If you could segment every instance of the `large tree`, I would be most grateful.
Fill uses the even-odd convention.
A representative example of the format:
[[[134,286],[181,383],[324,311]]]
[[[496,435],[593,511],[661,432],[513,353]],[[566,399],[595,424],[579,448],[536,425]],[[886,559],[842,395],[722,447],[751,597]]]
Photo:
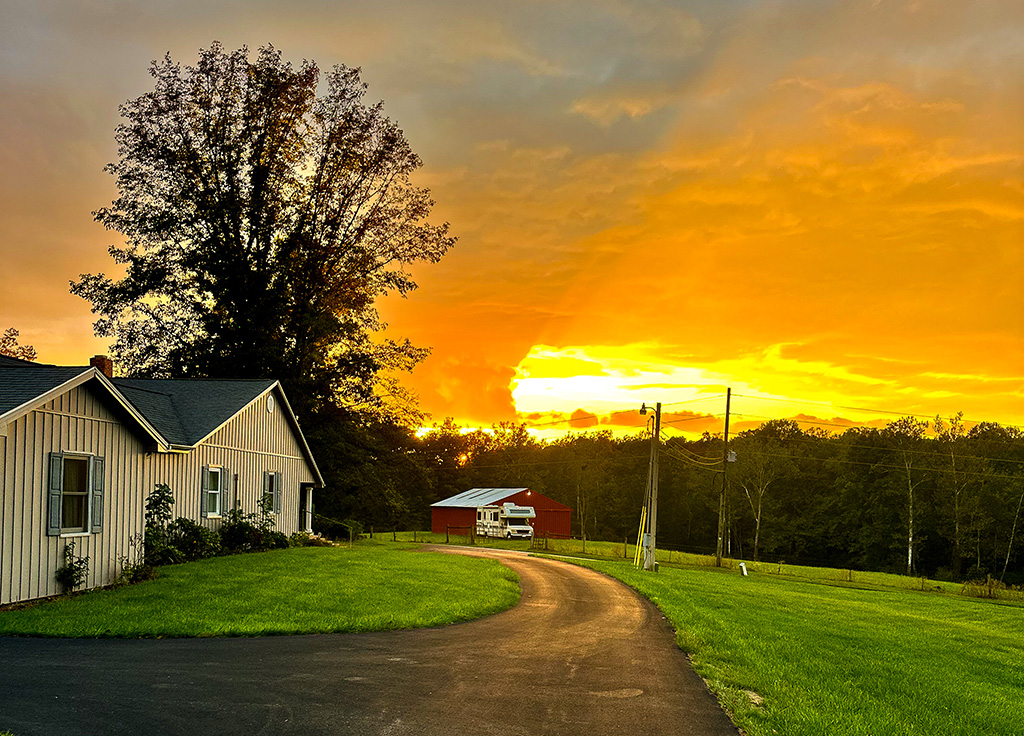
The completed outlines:
[[[742,489],[750,507],[754,519],[753,560],[760,560],[760,540],[765,502],[771,487],[781,479],[793,472],[793,464],[790,455],[790,444],[801,439],[803,434],[798,424],[789,418],[766,421],[756,429],[741,433],[736,440],[739,458],[733,473],[734,482]]]
[[[433,205],[427,190],[413,185],[409,176],[422,164],[395,123],[382,114],[382,104],[364,105],[365,87],[357,70],[338,65],[325,74],[311,61],[293,68],[274,47],[262,47],[253,60],[245,48],[230,53],[216,43],[201,52],[196,66],[181,66],[168,56],[150,66],[155,89],[121,106],[124,122],[117,127],[118,159],[105,168],[116,177],[119,197],[94,214],[99,223],[123,235],[127,244],[109,248],[114,260],[126,269],[122,279],[94,273],[72,283],[72,292],[92,301],[97,336],[114,338],[113,352],[125,373],[138,376],[225,377],[276,377],[285,380],[301,414],[339,401],[347,405],[374,404],[374,389],[389,370],[410,368],[426,353],[405,342],[375,338],[383,326],[374,307],[375,298],[391,292],[405,295],[416,287],[404,266],[419,261],[437,262],[453,243],[446,223],[434,227],[425,221]]]

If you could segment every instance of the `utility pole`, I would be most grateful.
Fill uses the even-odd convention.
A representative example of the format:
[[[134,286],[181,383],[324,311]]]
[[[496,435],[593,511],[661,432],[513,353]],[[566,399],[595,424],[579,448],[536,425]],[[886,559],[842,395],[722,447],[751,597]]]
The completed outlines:
[[[654,409],[654,426],[652,437],[651,453],[649,470],[648,493],[647,532],[644,539],[644,547],[645,553],[644,570],[656,570],[656,533],[658,482],[658,456],[660,437],[661,411],[661,403],[657,402]],[[642,405],[640,412],[642,416],[648,412],[646,405]]]
[[[728,446],[731,393],[731,388],[727,388],[724,433],[722,468],[721,474],[722,478],[722,483],[720,494],[718,529],[716,552],[716,567],[721,567],[725,530],[725,500],[727,475],[726,471],[729,459]]]

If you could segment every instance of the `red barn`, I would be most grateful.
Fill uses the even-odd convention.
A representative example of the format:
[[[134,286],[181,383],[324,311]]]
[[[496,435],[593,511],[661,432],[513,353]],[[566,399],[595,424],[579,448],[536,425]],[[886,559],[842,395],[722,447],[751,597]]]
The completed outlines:
[[[452,533],[468,534],[468,528],[475,526],[477,518],[476,512],[478,507],[504,504],[509,502],[519,506],[529,506],[534,508],[537,516],[531,520],[535,537],[570,538],[571,508],[527,488],[475,488],[432,504],[432,532],[443,535],[450,526]]]

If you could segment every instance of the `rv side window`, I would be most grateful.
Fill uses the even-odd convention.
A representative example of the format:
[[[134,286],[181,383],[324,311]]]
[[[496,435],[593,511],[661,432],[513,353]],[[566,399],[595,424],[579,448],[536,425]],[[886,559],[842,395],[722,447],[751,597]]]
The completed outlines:
[[[477,515],[478,521],[483,519],[482,518],[483,512],[479,511],[478,511]]]

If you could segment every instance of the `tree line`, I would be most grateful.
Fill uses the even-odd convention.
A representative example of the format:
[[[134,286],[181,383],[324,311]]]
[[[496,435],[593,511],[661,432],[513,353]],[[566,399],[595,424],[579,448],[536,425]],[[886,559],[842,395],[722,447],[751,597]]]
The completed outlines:
[[[992,576],[1010,584],[1024,583],[1024,555],[1020,551],[1024,522],[1024,431],[985,421],[968,428],[960,415],[928,421],[906,416],[879,428],[857,427],[836,434],[783,419],[767,421],[728,440],[736,459],[726,467],[727,556],[931,576],[955,581]],[[646,484],[651,441],[641,434],[618,438],[607,432],[574,434],[550,441],[535,440],[524,424],[498,424],[489,431],[469,431],[447,419],[420,438],[406,428],[377,426],[349,432],[344,459],[327,459],[335,485],[317,507],[327,515],[353,516],[376,528],[429,528],[430,504],[473,487],[528,487],[573,508],[573,536],[634,543]],[[661,547],[713,554],[716,548],[723,451],[723,437],[706,433],[698,439],[670,438],[660,444],[658,542]]]

